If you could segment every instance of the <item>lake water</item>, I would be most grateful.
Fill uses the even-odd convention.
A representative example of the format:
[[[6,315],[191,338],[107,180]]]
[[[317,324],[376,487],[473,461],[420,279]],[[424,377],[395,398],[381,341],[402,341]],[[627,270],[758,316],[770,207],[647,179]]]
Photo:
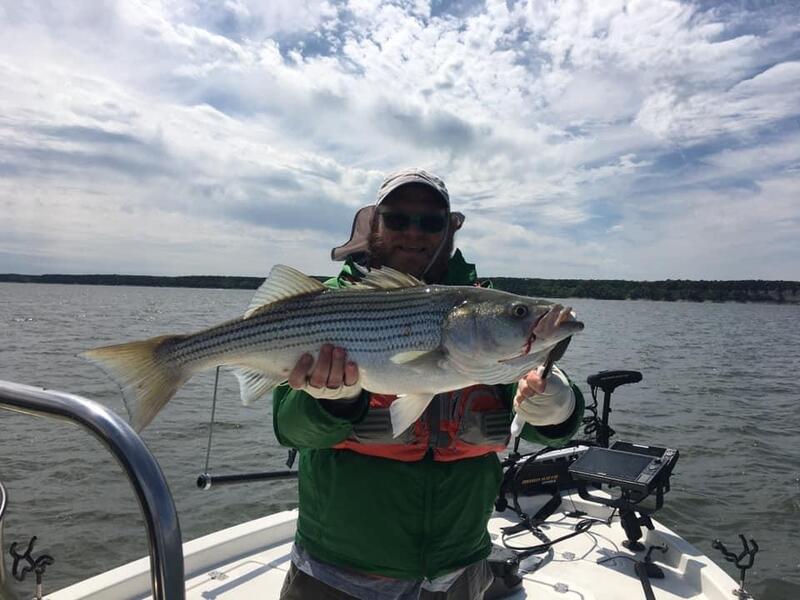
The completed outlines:
[[[560,365],[580,384],[588,399],[586,376],[603,369],[634,369],[644,373],[641,384],[623,386],[615,393],[611,421],[619,439],[679,448],[681,455],[664,508],[655,516],[717,560],[711,541],[717,538],[738,551],[740,531],[756,539],[762,548],[748,576],[749,588],[761,600],[795,600],[800,597],[800,476],[800,306],[749,304],[710,304],[583,300],[571,300],[587,330],[575,338]],[[142,556],[147,552],[145,533],[134,495],[115,462],[94,438],[71,425],[0,410],[0,478],[7,484],[11,503],[6,525],[6,544],[39,536],[39,548],[49,550],[57,562],[46,571],[46,592]],[[74,356],[91,347],[168,333],[191,332],[244,313],[253,292],[246,291],[21,284],[0,284],[0,379],[77,393],[96,400],[124,415],[118,388],[101,371]],[[214,373],[206,373],[191,380],[144,433],[144,439],[160,463],[176,500],[184,540],[296,505],[296,484],[290,481],[229,486],[200,492],[194,482],[204,465]],[[214,473],[282,469],[287,454],[273,436],[269,401],[247,409],[238,402],[238,387],[232,374],[221,375],[211,463]]]

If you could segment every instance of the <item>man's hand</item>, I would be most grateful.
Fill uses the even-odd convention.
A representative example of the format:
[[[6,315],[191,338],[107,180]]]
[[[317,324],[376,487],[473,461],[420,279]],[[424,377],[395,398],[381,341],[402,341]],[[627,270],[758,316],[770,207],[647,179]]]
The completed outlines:
[[[543,366],[529,373],[519,380],[514,402],[516,412],[522,419],[532,425],[537,426],[557,425],[567,420],[573,412],[575,405],[575,397],[572,389],[562,372],[554,366],[546,381],[541,376]]]
[[[304,354],[300,357],[288,378],[289,385],[294,389],[301,390],[318,399],[339,400],[349,400],[358,396],[361,392],[361,387],[358,382],[359,376],[358,366],[355,362],[347,360],[346,351],[342,348],[325,343],[321,348],[316,362],[311,354]]]

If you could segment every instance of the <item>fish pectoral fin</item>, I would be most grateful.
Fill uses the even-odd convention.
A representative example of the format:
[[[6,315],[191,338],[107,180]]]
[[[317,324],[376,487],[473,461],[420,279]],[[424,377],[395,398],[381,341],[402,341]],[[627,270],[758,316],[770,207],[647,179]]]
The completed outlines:
[[[421,361],[429,357],[432,351],[426,350],[421,351],[413,351],[401,352],[392,356],[390,359],[391,362],[398,365],[410,365],[418,361]]]
[[[423,413],[433,398],[433,394],[410,394],[402,395],[392,402],[390,406],[390,413],[393,431],[393,437],[397,437],[410,427]]]
[[[446,362],[446,356],[439,347],[433,350],[412,351],[402,352],[394,355],[389,359],[392,363],[409,369],[427,371],[433,370],[438,371],[442,369]]]
[[[272,303],[301,295],[320,292],[329,289],[317,280],[302,273],[294,268],[278,264],[273,267],[268,277],[258,289],[245,313],[244,318],[248,318],[261,308]]]
[[[283,381],[283,379],[277,379],[271,375],[251,368],[241,367],[231,369],[239,382],[241,399],[244,405],[248,406],[262,397],[277,385]]]

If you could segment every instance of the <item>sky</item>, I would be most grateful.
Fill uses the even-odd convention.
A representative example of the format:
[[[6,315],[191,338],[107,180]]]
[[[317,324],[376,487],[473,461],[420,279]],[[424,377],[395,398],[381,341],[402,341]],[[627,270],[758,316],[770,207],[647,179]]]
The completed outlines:
[[[800,279],[800,12],[796,1],[592,0],[348,0],[138,0],[118,1],[0,0],[0,273],[97,273],[265,276],[277,262],[320,276],[335,273],[329,250],[347,239],[355,210],[372,202],[385,173],[409,166],[426,168],[446,180],[454,207],[468,216],[456,243],[483,276],[626,279]]]

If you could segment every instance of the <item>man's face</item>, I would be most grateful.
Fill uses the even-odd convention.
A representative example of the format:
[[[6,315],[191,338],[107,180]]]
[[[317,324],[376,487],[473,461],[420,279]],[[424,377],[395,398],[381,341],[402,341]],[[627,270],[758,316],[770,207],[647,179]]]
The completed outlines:
[[[441,201],[436,192],[424,186],[409,184],[396,189],[381,205],[380,212],[389,214],[378,218],[377,233],[381,241],[380,261],[383,265],[420,278],[431,262],[445,235],[445,228],[435,232],[424,231],[420,226],[419,220],[413,217],[424,218],[430,216],[438,216],[445,220],[446,213]],[[398,222],[398,215],[412,216],[412,221],[405,229],[399,230],[391,227],[391,218]]]

